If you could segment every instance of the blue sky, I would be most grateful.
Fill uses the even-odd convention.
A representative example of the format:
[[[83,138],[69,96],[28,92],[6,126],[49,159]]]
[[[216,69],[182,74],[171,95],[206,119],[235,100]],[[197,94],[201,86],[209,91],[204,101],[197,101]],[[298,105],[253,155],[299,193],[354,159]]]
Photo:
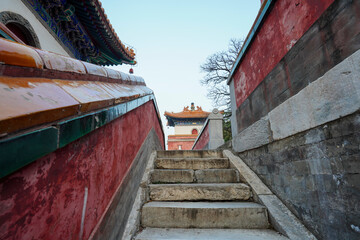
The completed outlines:
[[[113,27],[122,41],[135,49],[138,64],[133,67],[135,75],[143,76],[147,86],[154,90],[166,134],[173,134],[173,129],[166,127],[166,121],[163,115],[165,110],[177,112],[182,111],[183,107],[193,102],[198,106],[202,106],[203,110],[212,111],[213,103],[206,97],[207,89],[199,83],[203,75],[200,70],[200,65],[205,62],[206,58],[213,53],[227,49],[229,40],[233,38],[246,38],[260,7],[260,0],[134,0],[130,1],[110,0],[102,0],[102,5]],[[126,73],[130,70],[130,65],[112,67]]]

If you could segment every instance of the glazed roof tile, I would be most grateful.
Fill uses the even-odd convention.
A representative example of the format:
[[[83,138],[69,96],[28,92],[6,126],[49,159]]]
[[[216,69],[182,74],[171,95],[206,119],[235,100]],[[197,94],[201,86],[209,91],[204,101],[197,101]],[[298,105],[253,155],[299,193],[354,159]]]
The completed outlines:
[[[1,99],[0,106],[0,138],[9,134],[17,134],[16,132],[63,119],[69,117],[77,116],[101,109],[106,108],[135,99],[153,95],[152,90],[146,87],[142,78],[134,76],[130,78],[127,74],[111,69],[87,63],[82,61],[46,51],[33,48],[29,46],[11,41],[0,37],[0,95]]]

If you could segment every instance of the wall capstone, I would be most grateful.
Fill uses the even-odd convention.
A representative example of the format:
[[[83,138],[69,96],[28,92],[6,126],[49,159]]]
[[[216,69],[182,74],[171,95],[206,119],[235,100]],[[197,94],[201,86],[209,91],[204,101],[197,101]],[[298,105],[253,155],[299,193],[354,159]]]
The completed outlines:
[[[209,125],[209,149],[215,149],[224,144],[223,133],[223,125],[222,127],[223,121],[223,117],[222,115],[216,107],[208,117]]]

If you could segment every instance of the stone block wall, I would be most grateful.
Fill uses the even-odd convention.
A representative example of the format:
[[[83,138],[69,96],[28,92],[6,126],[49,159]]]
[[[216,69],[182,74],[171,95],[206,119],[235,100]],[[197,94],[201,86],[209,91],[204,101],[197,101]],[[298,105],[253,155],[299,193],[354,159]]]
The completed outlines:
[[[313,233],[321,239],[358,239],[360,235],[359,229],[360,225],[360,148],[360,111],[346,117],[338,119],[278,141],[273,142],[255,149],[244,151],[238,155],[248,164],[271,189],[305,224]]]
[[[289,0],[268,1],[263,2],[269,7],[263,15],[265,19],[253,26],[259,26],[246,50],[235,66],[229,82],[232,106],[233,148],[240,156],[262,179],[268,186],[319,239],[356,239],[360,238],[359,190],[360,186],[359,143],[360,115],[360,2],[349,0],[321,1],[301,1],[297,3]],[[293,19],[301,19],[305,21],[296,25]],[[260,45],[264,46],[261,57],[258,49]],[[287,46],[285,51],[276,45]],[[312,10],[306,10],[310,5],[314,5]]]

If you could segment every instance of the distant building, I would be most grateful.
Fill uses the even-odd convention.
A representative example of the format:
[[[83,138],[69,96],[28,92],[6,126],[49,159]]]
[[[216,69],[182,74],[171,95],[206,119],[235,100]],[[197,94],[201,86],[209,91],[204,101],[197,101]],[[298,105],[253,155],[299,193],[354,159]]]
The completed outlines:
[[[191,107],[184,107],[183,111],[178,113],[170,112],[165,111],[165,115],[168,121],[167,125],[175,128],[175,135],[168,135],[168,150],[190,150],[192,147],[197,137],[203,126],[206,119],[210,113],[210,112],[203,111],[201,107],[197,106],[195,110],[194,103],[191,103]]]

